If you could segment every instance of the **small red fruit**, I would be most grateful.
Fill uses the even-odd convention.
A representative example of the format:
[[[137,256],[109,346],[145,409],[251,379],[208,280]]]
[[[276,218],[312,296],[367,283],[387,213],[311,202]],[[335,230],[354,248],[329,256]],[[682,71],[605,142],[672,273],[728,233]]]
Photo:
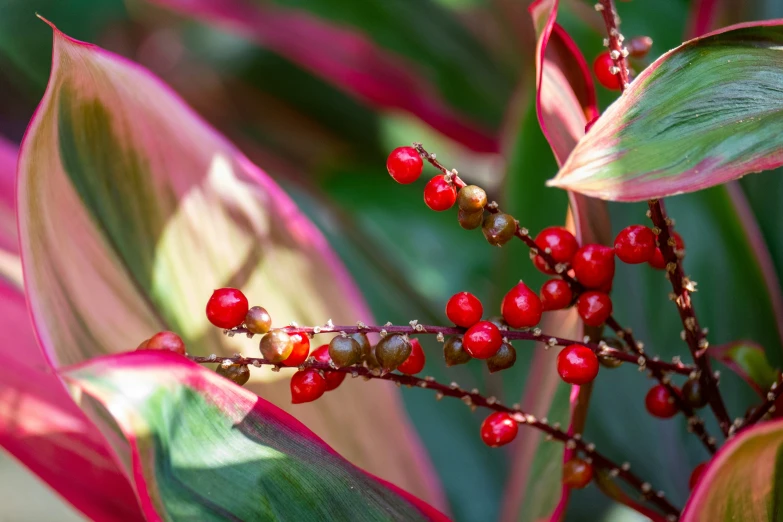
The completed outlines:
[[[463,338],[463,348],[473,357],[479,359],[487,359],[495,355],[500,348],[502,343],[502,336],[500,330],[492,323],[488,321],[482,321],[477,323],[468,329]]]
[[[588,291],[581,294],[577,301],[577,310],[579,315],[587,326],[591,326],[596,327],[602,325],[611,316],[613,307],[611,299],[607,294],[596,291]]]
[[[568,307],[571,303],[573,297],[573,293],[568,283],[561,279],[551,279],[544,283],[540,290],[541,303],[543,311],[549,311],[562,309]]]
[[[181,337],[173,332],[168,331],[164,331],[156,334],[146,341],[144,347],[146,349],[161,350],[172,351],[181,355],[185,355],[186,352],[185,345]]]
[[[570,488],[581,489],[587,486],[593,477],[593,469],[591,464],[579,458],[573,458],[564,463],[563,470],[563,485]]]
[[[528,286],[521,282],[509,290],[505,296],[501,305],[501,313],[507,324],[513,328],[520,328],[533,327],[539,323],[543,311],[541,301],[537,294],[531,290]]]
[[[667,389],[662,384],[658,384],[649,390],[645,398],[645,404],[646,408],[650,414],[656,417],[665,419],[670,418],[677,414],[678,410]]]
[[[656,248],[654,253],[649,262],[649,263],[653,268],[661,270],[665,269],[667,264],[660,249],[661,248]],[[677,232],[673,232],[671,237],[673,237],[675,241],[675,247],[674,247],[676,251],[683,251],[685,248],[684,242],[681,236]],[[656,243],[658,242],[658,238],[656,235]]]
[[[346,374],[342,372],[330,371],[325,371],[324,373],[326,381],[326,390],[329,391],[336,389],[346,379]],[[312,352],[311,355],[316,361],[327,364],[331,362],[331,358],[328,351],[329,349],[329,344],[324,344]]]
[[[451,297],[447,303],[446,308],[446,314],[449,320],[458,326],[468,328],[481,320],[483,312],[483,307],[479,299],[472,294],[467,292],[459,292]]]
[[[600,84],[610,90],[622,90],[621,80],[618,75],[612,73],[611,71],[615,64],[613,59],[612,59],[609,51],[606,51],[599,54],[596,58],[593,64],[594,72]]]
[[[293,404],[297,404],[315,401],[323,395],[327,390],[327,383],[325,378],[315,369],[307,369],[298,371],[291,377],[290,386]]]
[[[307,334],[299,332],[289,333],[290,338],[293,345],[293,349],[290,355],[281,363],[284,365],[290,367],[298,367],[308,358],[310,347],[310,341]]]
[[[387,170],[393,179],[399,183],[404,184],[409,184],[415,182],[421,174],[423,169],[423,161],[418,152],[412,147],[407,146],[403,147],[399,147],[393,150],[388,157],[386,162]]]
[[[447,182],[444,175],[437,175],[430,180],[425,187],[424,192],[424,200],[426,205],[431,209],[437,211],[444,211],[449,209],[456,203],[457,193],[455,188],[451,183]]]
[[[544,229],[536,236],[535,241],[536,245],[542,250],[549,249],[551,256],[556,263],[570,263],[578,248],[578,244],[576,239],[573,234],[563,227],[549,227]],[[541,256],[534,257],[534,263],[537,268],[543,272],[549,274],[556,274],[555,267],[549,267]]]
[[[589,244],[580,248],[576,253],[572,261],[572,266],[577,279],[581,283],[589,288],[598,288],[610,283],[612,281],[615,271],[615,262],[614,249],[606,246],[595,244]]]
[[[247,298],[240,290],[233,288],[222,288],[214,291],[207,304],[206,309],[206,313],[209,321],[214,325],[220,328],[227,329],[233,328],[242,324],[248,311],[249,307]]]
[[[480,431],[483,442],[490,447],[498,447],[509,443],[514,440],[518,432],[518,425],[508,413],[502,412],[494,412],[487,417],[483,422]]]
[[[586,384],[594,380],[597,375],[599,368],[598,358],[592,350],[584,346],[573,344],[562,349],[558,355],[557,360],[557,371],[561,378],[567,383],[575,385],[581,385]]]
[[[617,257],[622,261],[629,264],[637,264],[649,261],[655,253],[656,245],[656,239],[655,235],[651,229],[645,226],[639,225],[631,225],[619,232],[615,239],[614,246]]]
[[[411,353],[405,361],[396,368],[401,372],[410,375],[417,374],[423,370],[426,360],[425,355],[419,341],[415,338],[411,338],[410,343],[412,348]]]
[[[689,478],[689,489],[693,490],[698,483],[702,477],[707,466],[707,462],[704,462],[697,465],[693,470]]]

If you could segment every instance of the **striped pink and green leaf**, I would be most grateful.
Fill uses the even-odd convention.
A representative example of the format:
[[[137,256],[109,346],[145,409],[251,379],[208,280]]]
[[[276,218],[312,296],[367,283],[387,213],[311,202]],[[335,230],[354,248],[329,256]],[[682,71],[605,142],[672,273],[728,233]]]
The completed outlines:
[[[697,191],[736,179],[746,174],[783,166],[783,97],[779,88],[783,77],[783,21],[774,20],[733,26],[694,39],[663,55],[639,75],[624,94],[602,115],[572,152],[550,185],[608,200],[635,201]]]
[[[139,497],[146,520],[338,520],[359,519],[371,521],[404,520],[447,521],[443,514],[403,491],[360,470],[339,455],[302,424],[273,405],[211,371],[175,354],[149,351],[139,351],[119,355],[102,357],[64,371],[63,376],[70,385],[76,399],[83,403],[94,421],[106,432],[119,431],[129,444],[129,459],[123,462]]]
[[[728,344],[709,348],[709,354],[722,363],[746,381],[761,398],[765,398],[770,388],[778,379],[779,371],[773,368],[768,359],[763,347],[751,341],[736,341]]]

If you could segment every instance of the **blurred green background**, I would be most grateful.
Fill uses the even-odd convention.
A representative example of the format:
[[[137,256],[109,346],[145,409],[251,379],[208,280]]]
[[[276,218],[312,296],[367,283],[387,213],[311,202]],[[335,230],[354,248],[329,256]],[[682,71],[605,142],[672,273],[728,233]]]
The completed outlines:
[[[520,277],[536,288],[545,280],[528,261],[527,251],[516,243],[499,250],[487,246],[479,232],[462,231],[452,213],[435,214],[426,208],[420,195],[427,176],[411,187],[391,183],[384,169],[385,156],[394,147],[418,140],[467,180],[478,183],[532,231],[565,221],[566,194],[543,185],[558,169],[538,126],[533,105],[535,39],[523,0],[246,0],[245,4],[303,14],[363,37],[424,84],[431,99],[487,139],[467,140],[434,119],[428,106],[397,108],[371,102],[319,75],[278,47],[140,0],[0,0],[0,135],[18,143],[47,83],[51,56],[51,30],[34,16],[37,11],[74,38],[93,42],[143,64],[170,84],[196,109],[284,187],[323,230],[359,284],[379,321],[444,322],[442,304],[455,291],[468,290],[482,298],[489,313],[499,313],[498,300]],[[765,283],[753,260],[763,253],[748,244],[748,226],[760,229],[779,276],[783,267],[783,236],[779,228],[783,185],[776,172],[743,179],[738,192],[752,211],[750,222],[742,222],[724,186],[666,201],[687,246],[686,269],[700,285],[694,304],[714,346],[740,337],[763,343],[773,364],[783,361],[777,322],[766,298]],[[643,397],[651,382],[631,367],[603,372],[595,387],[585,436],[613,458],[625,461],[680,506],[686,501],[689,470],[708,457],[696,439],[686,433],[683,420],[655,421],[644,413]],[[423,390],[403,390],[406,407],[439,473],[456,521],[485,521],[500,518],[513,452],[484,448],[477,434],[483,413],[472,413],[459,401],[436,402]],[[645,266],[620,266],[613,290],[619,321],[632,328],[650,352],[667,358],[688,352],[678,336],[682,326],[666,296],[670,289],[661,274]],[[651,59],[680,43],[684,39],[692,5],[688,0],[635,0],[619,3],[625,36],[650,35],[654,40]],[[77,517],[29,478],[6,458],[0,461],[0,520],[40,520],[43,506],[48,520],[69,520]],[[437,356],[429,356],[426,372],[438,379],[480,389],[509,403],[519,402],[526,379],[532,346],[519,344],[517,366],[493,377],[479,363],[447,370]],[[590,61],[602,50],[602,24],[590,1],[562,0],[560,19]],[[634,520],[634,514],[609,502],[593,487],[574,493],[567,521]],[[783,4],[769,0],[724,5],[719,18],[723,23],[783,16]],[[748,386],[723,369],[722,384],[730,412],[739,417],[755,398]],[[645,204],[611,204],[614,232],[631,223],[645,223]],[[609,104],[616,94],[598,89],[602,106]],[[308,53],[324,52],[302,33]]]

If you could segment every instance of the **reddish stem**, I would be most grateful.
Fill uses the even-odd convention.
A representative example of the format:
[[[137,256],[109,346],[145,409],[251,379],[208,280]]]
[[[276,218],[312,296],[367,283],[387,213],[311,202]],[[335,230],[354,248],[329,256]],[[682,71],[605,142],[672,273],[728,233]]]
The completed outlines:
[[[626,57],[628,52],[624,47],[622,43],[624,38],[619,31],[619,18],[615,9],[613,0],[600,0],[596,7],[603,17],[607,30],[609,36],[608,41],[608,47],[615,65],[618,69],[616,75],[620,81],[623,92],[630,82],[629,79],[629,70]]]

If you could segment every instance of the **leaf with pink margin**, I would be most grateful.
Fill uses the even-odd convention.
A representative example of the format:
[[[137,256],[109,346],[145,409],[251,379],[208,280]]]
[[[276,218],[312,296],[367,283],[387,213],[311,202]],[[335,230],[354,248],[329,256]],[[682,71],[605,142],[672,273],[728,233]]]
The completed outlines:
[[[539,123],[559,164],[570,152],[584,133],[586,122],[598,114],[594,86],[585,60],[570,36],[556,22],[558,0],[540,0],[530,5],[530,13],[538,35],[536,54],[537,77],[536,108]],[[571,490],[561,486],[562,463],[572,457],[573,452],[556,445],[545,445],[541,436],[530,434],[515,445],[515,464],[508,482],[501,520],[560,520],[564,515]],[[521,405],[525,411],[546,412],[547,421],[566,425],[568,433],[581,433],[584,426],[592,386],[570,386],[562,382],[556,371],[556,352],[537,344]],[[605,203],[576,194],[570,194],[570,209],[566,224],[581,243],[610,241],[610,223]],[[586,333],[575,309],[547,313],[542,323],[542,330],[567,338],[580,339]]]
[[[144,514],[148,520],[175,519],[219,520],[264,520],[281,518],[299,520],[355,519],[358,515],[362,520],[416,520],[447,521],[445,515],[413,496],[370,475],[349,463],[297,420],[250,392],[177,354],[155,351],[139,351],[100,358],[64,371],[63,376],[77,392],[92,397],[113,420],[92,409],[94,421],[112,430],[114,421],[130,445],[133,481],[139,493]]]
[[[495,153],[499,147],[497,139],[491,132],[457,113],[438,96],[437,89],[426,78],[426,74],[418,74],[416,64],[377,45],[364,35],[349,28],[336,25],[312,15],[301,9],[293,9],[262,3],[253,3],[246,0],[152,0],[153,2],[190,16],[227,27],[277,53],[345,91],[371,104],[382,108],[403,110],[412,113],[439,132],[476,152]]]
[[[98,355],[127,351],[159,330],[169,329],[183,336],[191,354],[258,355],[258,339],[228,338],[207,322],[203,307],[214,289],[224,286],[241,287],[253,302],[267,308],[278,325],[294,320],[302,324],[320,324],[331,317],[337,323],[370,322],[370,314],[353,282],[317,228],[296,207],[289,197],[262,171],[190,109],[174,92],[141,66],[89,44],[74,40],[54,29],[53,68],[48,88],[22,143],[19,168],[18,210],[23,266],[32,315],[42,347],[55,366],[77,363]],[[248,388],[293,413],[351,461],[443,507],[445,500],[433,469],[404,411],[398,391],[384,383],[349,381],[317,403],[292,407],[287,370],[278,373],[253,371]],[[379,443],[399,448],[395,454],[375,451]]]
[[[783,446],[783,420],[776,420],[751,427],[728,441],[711,460],[690,497],[680,518],[681,522],[697,522],[706,521],[715,522],[741,520],[775,520],[780,509],[780,503],[783,495],[781,450]]]
[[[780,372],[772,367],[767,358],[763,347],[751,341],[737,341],[723,345],[709,348],[709,355],[722,363],[748,383],[763,400],[771,387],[777,380]]]
[[[665,54],[643,71],[620,98],[607,109],[573,151],[557,175],[548,184],[598,198],[620,201],[638,201],[700,190],[736,179],[746,174],[783,166],[783,148],[776,125],[780,125],[780,91],[783,33],[783,20],[774,20],[733,26],[696,38]]]
[[[17,146],[0,135],[0,252],[18,255],[19,249],[16,229],[14,180],[15,176],[18,152]]]

